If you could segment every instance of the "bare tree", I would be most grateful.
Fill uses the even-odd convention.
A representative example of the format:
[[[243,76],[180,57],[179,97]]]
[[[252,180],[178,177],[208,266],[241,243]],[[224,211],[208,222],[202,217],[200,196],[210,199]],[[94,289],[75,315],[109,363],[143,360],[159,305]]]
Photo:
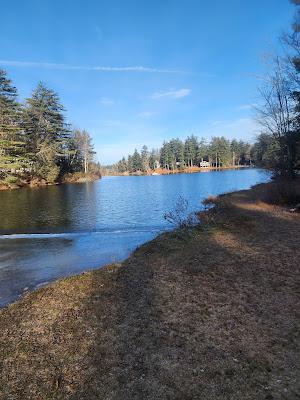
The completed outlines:
[[[286,67],[286,63],[277,57],[275,58],[272,72],[268,74],[259,90],[261,101],[261,105],[256,107],[257,120],[266,133],[272,134],[279,144],[280,150],[278,168],[281,174],[292,177],[294,173],[295,153],[295,137],[296,133],[295,129],[296,113],[296,102],[294,97],[292,84]]]
[[[91,138],[89,134],[86,130],[75,129],[73,133],[73,136],[75,144],[75,151],[77,156],[79,156],[82,161],[83,168],[85,173],[89,173],[89,167],[94,158],[94,154],[95,154]]]

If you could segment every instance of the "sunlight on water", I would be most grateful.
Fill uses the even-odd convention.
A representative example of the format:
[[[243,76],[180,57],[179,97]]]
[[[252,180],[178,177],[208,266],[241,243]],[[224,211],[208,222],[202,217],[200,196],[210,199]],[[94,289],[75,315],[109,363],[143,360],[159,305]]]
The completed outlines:
[[[32,289],[45,282],[124,259],[138,246],[170,227],[163,217],[164,213],[172,209],[179,196],[186,198],[189,203],[189,211],[200,210],[201,201],[208,196],[248,188],[254,184],[267,181],[269,177],[265,171],[254,169],[161,176],[137,177],[105,177],[100,181],[88,184],[56,186],[34,190],[30,189],[0,193],[0,305],[2,306],[18,297],[25,288]]]

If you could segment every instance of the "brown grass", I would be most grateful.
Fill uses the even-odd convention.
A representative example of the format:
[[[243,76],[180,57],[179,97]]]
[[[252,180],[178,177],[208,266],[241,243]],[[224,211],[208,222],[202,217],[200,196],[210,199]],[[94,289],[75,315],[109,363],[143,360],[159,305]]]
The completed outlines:
[[[218,207],[202,216],[203,225],[189,231],[167,233],[141,247],[125,262],[57,282],[29,295],[0,312],[0,364],[1,368],[0,399],[89,399],[176,399],[180,400],[203,399],[257,400],[262,399],[298,399],[300,395],[299,380],[299,296],[300,214],[290,214],[285,208],[267,204],[264,199],[269,185],[260,185],[249,191],[242,191],[214,199]]]
[[[282,180],[277,180],[269,184],[268,192],[267,190],[263,196],[263,200],[267,202],[267,203],[285,205],[296,205],[300,203],[300,188],[299,181],[293,180],[286,181]]]

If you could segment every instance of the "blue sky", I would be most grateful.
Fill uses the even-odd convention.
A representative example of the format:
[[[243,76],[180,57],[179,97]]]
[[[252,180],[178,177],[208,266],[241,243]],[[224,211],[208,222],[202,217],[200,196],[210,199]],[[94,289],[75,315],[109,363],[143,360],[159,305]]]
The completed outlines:
[[[163,140],[173,137],[183,138],[190,134],[209,138],[213,135],[223,135],[229,138],[254,139],[259,130],[252,118],[251,104],[257,101],[258,76],[262,74],[265,67],[262,61],[265,55],[276,51],[278,47],[277,38],[283,30],[289,28],[295,8],[286,0],[218,0],[212,1],[186,0],[16,0],[1,4],[0,45],[0,66],[6,70],[18,89],[21,100],[27,97],[40,79],[58,92],[67,110],[67,118],[74,126],[87,129],[93,137],[99,160],[105,164],[117,161],[122,156],[146,143],[150,148],[160,146]]]

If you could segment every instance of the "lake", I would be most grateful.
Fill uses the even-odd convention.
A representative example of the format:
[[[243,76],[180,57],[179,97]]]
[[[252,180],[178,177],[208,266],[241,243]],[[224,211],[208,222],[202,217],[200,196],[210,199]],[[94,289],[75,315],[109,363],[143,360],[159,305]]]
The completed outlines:
[[[28,189],[0,192],[0,307],[16,300],[25,290],[32,290],[55,279],[99,267],[111,262],[123,260],[138,246],[171,227],[164,219],[165,212],[172,210],[180,195],[188,201],[190,211],[201,210],[201,201],[210,195],[216,195],[235,190],[246,189],[255,184],[267,181],[269,174],[261,169],[247,169],[219,171],[210,171],[203,173],[150,176],[106,177],[93,183],[71,184],[34,189]]]

